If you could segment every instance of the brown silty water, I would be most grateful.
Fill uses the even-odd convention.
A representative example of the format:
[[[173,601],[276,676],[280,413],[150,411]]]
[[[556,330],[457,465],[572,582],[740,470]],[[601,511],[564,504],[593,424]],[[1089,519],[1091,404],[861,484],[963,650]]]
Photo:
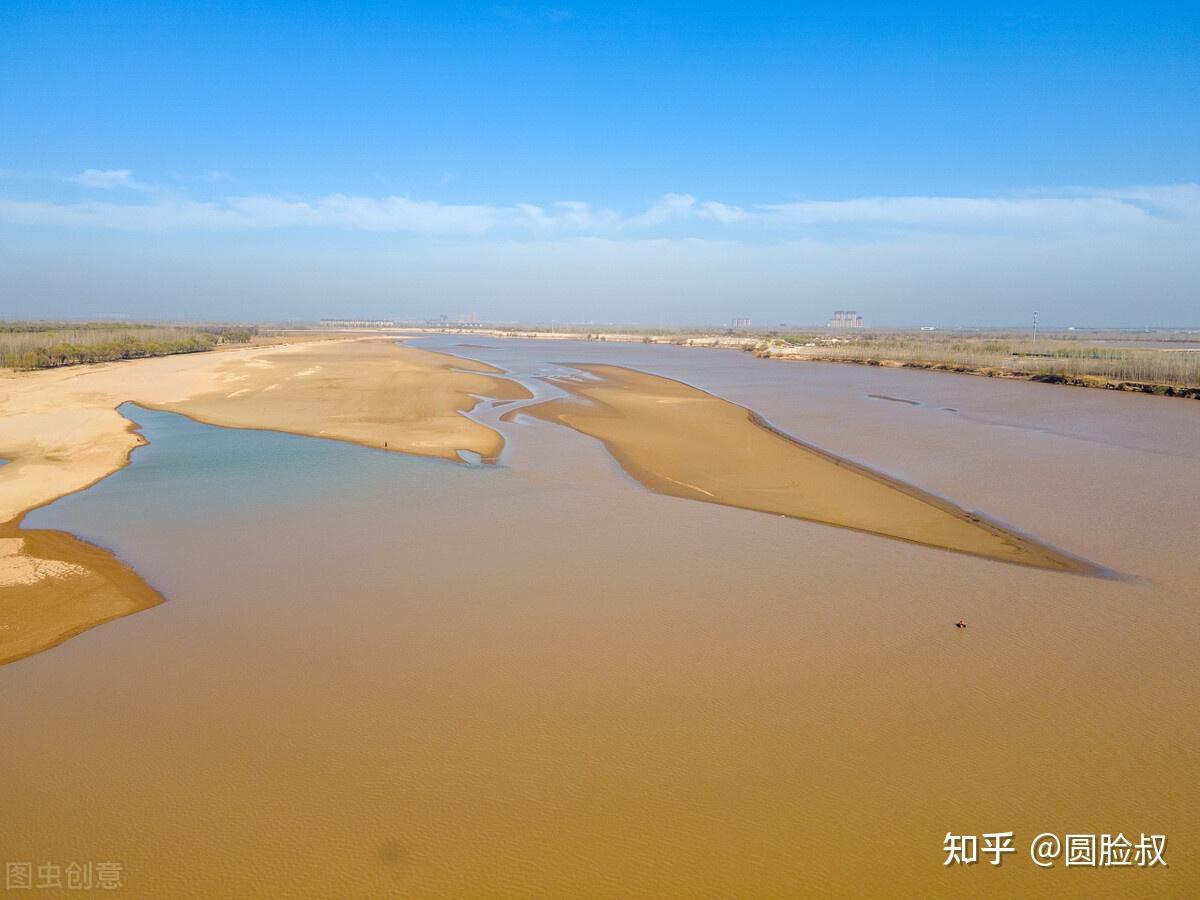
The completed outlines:
[[[0,769],[5,800],[0,859],[21,861],[119,860],[131,896],[1015,896],[1185,896],[1198,893],[1196,604],[1200,410],[1182,401],[927,373],[760,361],[736,352],[524,342],[458,349],[448,340],[430,344],[526,375],[561,375],[560,361],[612,363],[679,379],[763,414],[774,426],[1130,577],[1108,580],[1011,565],[823,525],[651,493],[629,477],[595,439],[524,415],[499,424],[504,407],[477,411],[509,439],[499,467],[458,466],[289,436],[220,431],[164,417],[129,467],[91,490],[33,515],[28,527],[62,527],[117,550],[167,599],[160,607],[98,627],[50,651],[0,668]],[[1027,853],[1036,833],[1167,833],[1167,869],[1036,868]],[[1001,866],[943,867],[945,834],[1013,830],[1018,851]]]

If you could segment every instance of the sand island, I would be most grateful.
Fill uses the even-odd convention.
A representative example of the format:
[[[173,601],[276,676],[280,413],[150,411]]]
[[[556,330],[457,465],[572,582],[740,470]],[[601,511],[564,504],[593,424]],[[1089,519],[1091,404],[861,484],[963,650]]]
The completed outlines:
[[[652,490],[682,498],[755,510],[842,527],[991,559],[1059,571],[1096,574],[1097,568],[1029,537],[1023,536],[922,490],[835,455],[776,430],[754,412],[678,381],[617,366],[572,364],[595,380],[558,379],[556,383],[571,395],[567,400],[552,400],[507,415],[527,414],[566,425],[600,440],[628,472]]]

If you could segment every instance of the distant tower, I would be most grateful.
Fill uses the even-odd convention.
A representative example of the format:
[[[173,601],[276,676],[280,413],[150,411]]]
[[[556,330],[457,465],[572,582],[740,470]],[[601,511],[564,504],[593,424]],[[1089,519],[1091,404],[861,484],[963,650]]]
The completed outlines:
[[[1033,340],[1035,343],[1037,339],[1038,323],[1038,312],[1034,310],[1033,317]]]

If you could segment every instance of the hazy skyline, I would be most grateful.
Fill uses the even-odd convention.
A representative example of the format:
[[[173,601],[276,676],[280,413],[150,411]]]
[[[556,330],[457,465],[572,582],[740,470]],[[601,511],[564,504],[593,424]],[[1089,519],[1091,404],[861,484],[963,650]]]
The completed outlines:
[[[1185,4],[1018,7],[983,12],[933,4],[898,10],[867,3],[834,14],[773,5],[571,6],[322,4],[192,9],[183,4],[17,4],[0,13],[0,316],[99,316],[219,318],[421,317],[470,312],[485,320],[717,323],[742,315],[762,324],[822,322],[837,307],[856,307],[872,324],[1025,325],[1036,308],[1049,324],[1083,325],[1200,325],[1200,116],[1200,13]]]

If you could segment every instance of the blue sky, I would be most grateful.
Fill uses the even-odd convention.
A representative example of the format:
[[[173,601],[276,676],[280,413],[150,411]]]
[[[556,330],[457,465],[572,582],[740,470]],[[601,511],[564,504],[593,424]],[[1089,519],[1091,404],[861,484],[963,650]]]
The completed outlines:
[[[1032,308],[1061,324],[1200,324],[1200,7],[1196,4],[770,4],[30,3],[8,0],[0,15],[0,315],[100,315],[221,317],[418,316],[471,311],[490,319],[717,322],[742,314],[760,321],[815,322],[849,304],[877,323],[1007,324],[1027,321]]]

